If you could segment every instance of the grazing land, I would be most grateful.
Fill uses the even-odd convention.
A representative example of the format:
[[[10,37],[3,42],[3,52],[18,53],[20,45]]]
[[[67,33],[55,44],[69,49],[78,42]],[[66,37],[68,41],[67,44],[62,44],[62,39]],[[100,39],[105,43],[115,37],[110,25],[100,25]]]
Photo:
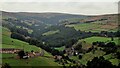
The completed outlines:
[[[58,33],[60,31],[58,30],[54,31],[49,31],[45,33],[41,34],[44,36],[46,36]]]
[[[93,37],[86,38],[84,39],[79,40],[82,41],[86,41],[88,43],[92,44],[92,42],[100,41],[103,42],[115,42],[118,46],[119,44],[120,39],[117,37],[113,39],[115,40],[111,41],[111,38],[105,37],[99,37],[95,36]]]
[[[76,24],[66,25],[66,27],[72,27],[76,29],[77,30],[85,31],[88,32],[89,31],[94,32],[107,31],[117,31],[118,30],[118,26],[117,23],[107,24],[106,24],[102,23],[104,24],[100,23],[92,22],[94,23],[88,23]]]
[[[0,58],[3,58],[2,61],[3,64],[6,63],[10,64],[10,66],[59,66],[61,65],[53,61],[55,60],[53,58],[41,57],[40,56],[35,58],[26,59],[22,59],[21,61],[21,59],[9,58],[10,57],[15,57],[18,55],[16,54],[3,54],[5,53],[0,54],[1,55],[3,56]],[[2,48],[13,48],[18,49],[16,48],[23,49],[28,52],[30,52],[32,50],[36,51],[34,52],[39,51],[37,52],[41,51],[41,48],[37,47],[33,45],[29,45],[28,43],[18,40],[10,38],[10,31],[6,28],[3,27],[2,30],[3,28],[2,32],[3,30],[2,35],[3,35],[2,40],[3,41],[2,44]],[[53,57],[51,54],[45,51],[45,52],[44,56]]]

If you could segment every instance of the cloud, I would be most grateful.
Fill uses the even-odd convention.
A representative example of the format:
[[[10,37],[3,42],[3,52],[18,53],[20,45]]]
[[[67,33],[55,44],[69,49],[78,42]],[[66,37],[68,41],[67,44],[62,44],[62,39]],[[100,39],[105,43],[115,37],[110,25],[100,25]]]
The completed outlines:
[[[117,2],[4,2],[3,4],[2,2],[2,7],[0,7],[0,10],[8,11],[13,12],[58,12],[67,13],[78,14],[91,15],[102,14],[117,13],[118,11],[118,6]]]

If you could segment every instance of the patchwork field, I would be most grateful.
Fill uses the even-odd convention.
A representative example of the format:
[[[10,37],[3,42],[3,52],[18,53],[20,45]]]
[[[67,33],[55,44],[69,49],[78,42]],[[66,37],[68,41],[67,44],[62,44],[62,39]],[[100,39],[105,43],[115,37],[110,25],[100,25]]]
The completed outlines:
[[[109,24],[100,23],[92,22],[94,23],[90,23],[76,24],[66,25],[66,27],[73,27],[77,30],[85,31],[88,32],[89,31],[94,32],[107,31],[117,31],[118,30],[118,26],[117,23],[113,23]]]
[[[117,65],[118,67],[120,60],[116,58],[115,58],[114,54],[109,54],[104,56],[105,59],[110,61],[113,65]]]
[[[93,61],[91,60],[95,57],[99,57],[104,55],[105,53],[105,52],[98,50],[97,49],[94,53],[94,54],[91,52],[87,53],[82,56],[82,59],[79,59],[78,56],[74,56],[70,58],[79,62],[83,65],[87,65],[88,60],[89,61]]]
[[[115,59],[115,55],[111,53],[112,54],[107,54],[106,56],[106,52],[105,52],[99,49],[102,47],[97,47],[97,51],[96,49],[94,53],[91,51],[87,53],[83,54],[82,59],[78,59],[80,58],[77,56],[73,56],[69,59],[71,59],[75,60],[79,62],[83,65],[87,65],[88,60],[89,61],[93,61],[92,60],[94,57],[98,57],[102,56],[107,60],[109,61],[114,65],[118,66],[120,62],[120,60],[116,58]],[[92,42],[100,41],[105,42],[111,42],[109,41],[114,42],[118,45],[119,45],[119,40],[120,42],[119,38],[114,38],[114,41],[111,41],[111,38],[102,37],[98,37],[94,36],[95,37],[91,37],[79,40],[78,43],[84,41],[86,41],[86,43],[82,43],[82,47],[83,49],[87,49],[88,46],[88,48],[91,47]],[[119,50],[120,50],[118,47],[118,52],[120,52]]]

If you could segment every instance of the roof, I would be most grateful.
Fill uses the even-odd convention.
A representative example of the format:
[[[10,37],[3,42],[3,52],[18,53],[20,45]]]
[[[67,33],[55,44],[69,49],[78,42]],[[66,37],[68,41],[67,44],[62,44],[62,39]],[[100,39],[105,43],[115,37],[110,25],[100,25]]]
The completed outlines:
[[[11,48],[0,48],[0,50],[21,50],[23,49],[19,49]]]

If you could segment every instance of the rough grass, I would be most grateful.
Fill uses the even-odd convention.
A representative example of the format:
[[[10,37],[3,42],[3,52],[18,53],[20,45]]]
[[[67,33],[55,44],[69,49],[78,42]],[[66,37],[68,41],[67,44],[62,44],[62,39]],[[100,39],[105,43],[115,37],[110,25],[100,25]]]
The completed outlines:
[[[117,25],[106,24],[105,26],[105,24],[97,23],[85,23],[81,24],[76,24],[66,25],[66,27],[73,27],[78,31],[79,30],[88,32],[89,31],[94,32],[107,31],[117,31],[118,30]]]
[[[2,31],[2,35],[5,36],[10,36],[11,33],[10,30],[9,30],[6,28],[1,27]]]

